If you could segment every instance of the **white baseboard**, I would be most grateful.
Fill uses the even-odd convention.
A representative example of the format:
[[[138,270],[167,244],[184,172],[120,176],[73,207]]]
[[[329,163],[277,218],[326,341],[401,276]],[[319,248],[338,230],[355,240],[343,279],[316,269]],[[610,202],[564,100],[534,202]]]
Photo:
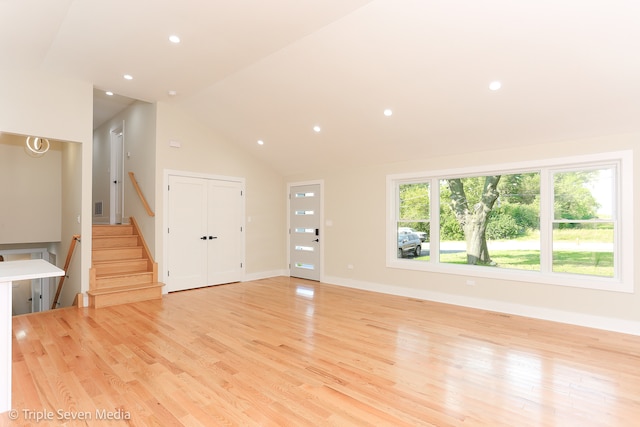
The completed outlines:
[[[476,298],[430,291],[356,280],[332,276],[324,276],[321,282],[329,284],[357,289],[442,303],[538,319],[634,335],[640,336],[640,322],[631,321],[620,319],[552,309],[485,299]],[[280,276],[289,276],[288,270],[274,270],[269,271],[245,274],[243,282],[263,279]]]
[[[254,273],[245,274],[241,281],[244,282],[264,279],[273,277],[282,276],[287,276],[288,274],[286,270],[273,270],[275,271],[270,271]],[[163,295],[167,295],[169,292],[166,286],[163,289]]]
[[[462,296],[429,291],[355,280],[330,276],[324,276],[322,282],[330,284],[364,290],[425,300],[508,314],[581,326],[610,331],[640,336],[640,322],[585,314],[525,305]]]
[[[287,276],[289,275],[287,270],[275,270],[271,271],[245,274],[243,280],[243,282],[263,279],[280,276]]]

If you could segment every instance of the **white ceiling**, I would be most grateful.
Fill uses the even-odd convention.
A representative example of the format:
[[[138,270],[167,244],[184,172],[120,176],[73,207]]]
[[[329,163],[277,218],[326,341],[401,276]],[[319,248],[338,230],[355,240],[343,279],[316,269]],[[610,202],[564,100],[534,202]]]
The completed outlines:
[[[97,89],[151,102],[162,101],[182,106],[232,142],[259,156],[285,175],[302,171],[389,162],[594,136],[640,131],[640,2],[612,0],[547,0],[525,1],[501,0],[180,0],[0,0],[0,65],[39,69],[92,82]],[[501,80],[503,89],[493,92],[487,87],[492,80]],[[178,34],[183,42],[174,46],[167,39],[170,34]],[[97,113],[111,101],[96,97]],[[390,118],[381,114],[386,107],[394,110]],[[318,135],[311,130],[316,123],[323,128]],[[126,72],[135,78],[130,82],[121,78]]]

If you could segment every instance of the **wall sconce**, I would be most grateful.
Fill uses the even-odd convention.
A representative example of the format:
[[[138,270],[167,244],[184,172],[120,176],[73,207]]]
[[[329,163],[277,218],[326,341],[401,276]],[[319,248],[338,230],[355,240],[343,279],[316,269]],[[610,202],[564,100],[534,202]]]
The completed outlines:
[[[43,155],[48,151],[50,147],[50,143],[48,139],[37,137],[32,137],[30,136],[26,138],[26,146],[30,152],[29,154],[33,153],[32,155],[38,156],[38,157]]]

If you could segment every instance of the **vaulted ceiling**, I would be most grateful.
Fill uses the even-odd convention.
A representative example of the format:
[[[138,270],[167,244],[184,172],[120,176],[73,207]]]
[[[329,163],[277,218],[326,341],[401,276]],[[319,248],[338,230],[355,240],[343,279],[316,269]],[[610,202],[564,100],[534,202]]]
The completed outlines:
[[[151,0],[0,0],[0,65],[36,69],[94,83],[95,89],[149,102],[161,101],[181,106],[231,142],[262,158],[284,175],[311,169],[339,168],[517,146],[525,146],[577,138],[640,131],[640,2],[613,0],[541,0],[535,1],[477,0],[183,0],[174,2]],[[96,96],[97,112],[114,102]],[[176,45],[168,40],[170,35],[178,35],[182,41]],[[492,81],[501,81],[500,90],[489,90]],[[383,110],[392,109],[392,115],[384,116]]]

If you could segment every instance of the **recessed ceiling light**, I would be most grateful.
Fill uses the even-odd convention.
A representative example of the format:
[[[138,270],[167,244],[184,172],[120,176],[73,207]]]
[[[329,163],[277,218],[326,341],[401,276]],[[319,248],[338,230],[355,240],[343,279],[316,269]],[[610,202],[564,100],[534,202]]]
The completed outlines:
[[[109,96],[113,96],[114,94],[113,92],[109,91],[105,91],[105,94]]]
[[[123,78],[127,80],[131,80],[134,78],[131,75],[127,74],[126,74],[122,77],[125,77]]]
[[[386,117],[392,116],[393,112],[391,109],[385,109],[383,113]]]
[[[257,141],[258,145],[264,145],[264,141],[263,140],[259,140]]]
[[[494,81],[490,83],[489,88],[489,89],[493,91],[498,90],[501,88],[501,82],[499,81]]]
[[[317,125],[313,127],[313,131],[317,133],[319,133],[321,130],[320,126]]]
[[[179,36],[175,35],[171,35],[169,38],[169,41],[175,44],[177,44],[181,41]]]

